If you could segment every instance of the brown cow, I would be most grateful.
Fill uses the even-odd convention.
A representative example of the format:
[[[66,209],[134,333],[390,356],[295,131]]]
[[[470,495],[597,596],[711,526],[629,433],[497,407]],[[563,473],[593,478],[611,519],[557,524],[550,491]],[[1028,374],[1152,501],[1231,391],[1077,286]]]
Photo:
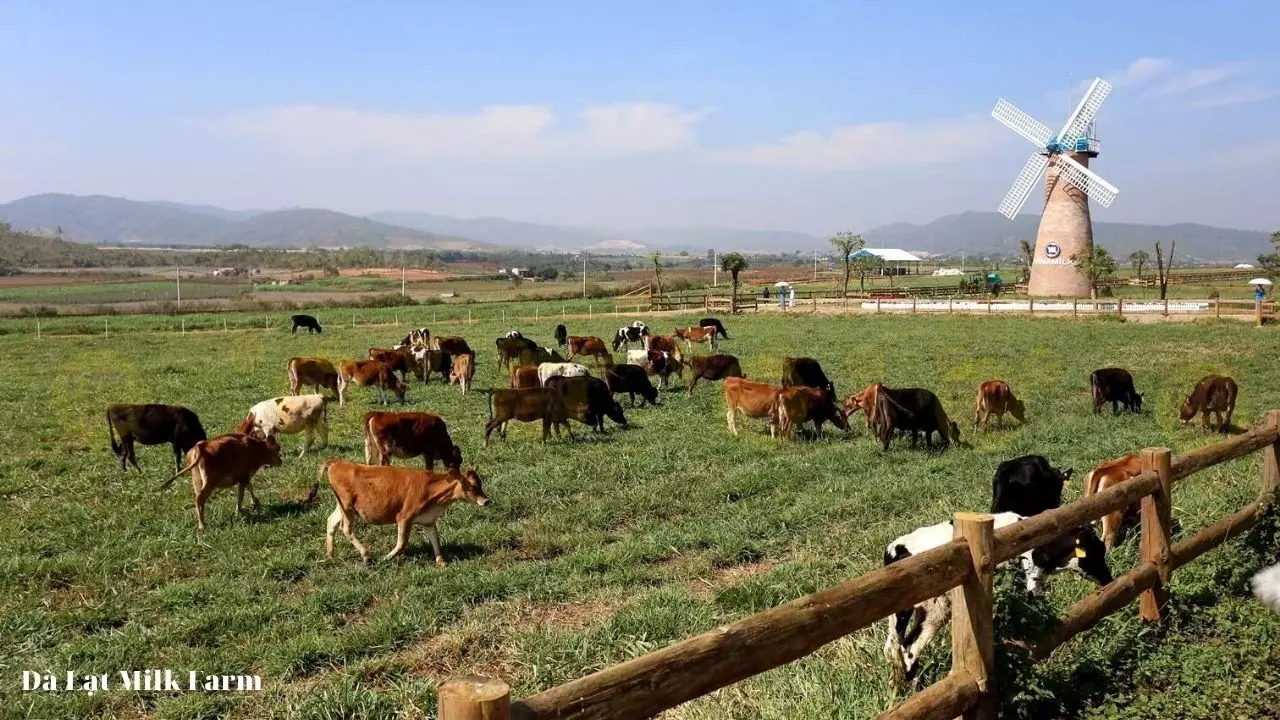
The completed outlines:
[[[848,396],[843,400],[842,408],[847,415],[851,416],[858,411],[865,411],[866,428],[873,428],[874,410],[879,389],[884,386],[878,383],[872,383],[859,392]]]
[[[255,473],[262,467],[276,467],[281,465],[280,446],[274,437],[263,439],[251,434],[231,433],[198,443],[186,454],[188,464],[163,483],[159,489],[164,490],[179,476],[190,470],[196,506],[197,530],[204,531],[204,506],[216,489],[235,486],[237,490],[236,506],[238,514],[243,512],[243,495],[247,488],[256,511],[261,505],[250,484]]]
[[[784,437],[792,437],[795,428],[801,426],[806,422],[813,421],[818,438],[823,437],[823,424],[829,421],[841,429],[848,430],[847,415],[832,400],[824,390],[807,386],[799,385],[781,389],[773,402],[773,413],[779,430]]]
[[[447,383],[452,370],[453,358],[449,353],[439,350],[421,347],[413,350],[413,357],[422,369],[424,383],[429,384],[431,374],[440,374],[443,381]]]
[[[718,331],[715,326],[701,326],[699,327],[677,328],[672,331],[672,337],[684,340],[686,347],[691,354],[692,352],[692,343],[708,343],[714,351],[717,347],[717,341]]]
[[[341,406],[345,405],[346,388],[352,384],[363,387],[375,386],[377,402],[381,404],[388,402],[384,391],[389,389],[397,395],[402,404],[405,400],[405,385],[386,364],[375,360],[342,360],[338,366],[339,400]]]
[[[689,363],[692,378],[687,391],[692,394],[694,388],[700,379],[711,381],[719,380],[729,377],[745,377],[738,360],[735,356],[726,354],[715,354],[717,355],[697,356],[690,358]]]
[[[565,362],[565,358],[560,353],[554,349],[545,347],[538,347],[531,350],[521,351],[516,360],[516,364],[521,366],[530,365],[536,367],[541,364],[547,362]]]
[[[510,389],[535,388],[541,386],[538,374],[538,367],[530,365],[517,365],[512,367],[510,375]]]
[[[489,406],[490,418],[485,427],[484,444],[487,446],[491,432],[497,428],[505,440],[506,423],[512,419],[524,422],[531,422],[541,420],[543,425],[542,442],[547,442],[553,423],[558,437],[562,425],[572,439],[573,435],[568,422],[569,415],[563,398],[560,393],[550,388],[539,387],[526,389],[497,389],[489,392]]]
[[[683,362],[684,358],[679,344],[673,336],[650,335],[645,338],[644,349],[650,352],[667,352],[676,359]]]
[[[435,461],[440,460],[449,468],[459,468],[462,462],[461,450],[451,439],[445,422],[438,414],[419,412],[394,413],[390,412],[371,411],[364,414],[362,422],[366,464],[391,465],[391,458],[405,458],[423,457],[427,470],[433,470]]]
[[[776,415],[774,411],[774,402],[781,391],[781,387],[737,377],[729,377],[724,380],[724,393],[726,408],[726,417],[729,431],[737,437],[736,415],[739,411],[752,418],[767,418],[771,437],[776,435]]]
[[[504,336],[496,339],[495,344],[498,354],[500,367],[508,368],[512,360],[518,359],[521,353],[527,351],[531,352],[539,349],[535,341],[522,337],[514,337]]]
[[[338,394],[338,376],[337,371],[333,363],[325,359],[315,358],[293,357],[288,361],[287,368],[290,386],[290,394],[297,395],[303,385],[312,387],[318,392],[325,389],[333,391],[335,398]]]
[[[436,337],[434,341],[437,350],[453,355],[465,354],[474,355],[474,352],[463,338],[459,336]]]
[[[1201,379],[1180,409],[1180,418],[1183,423],[1188,423],[1198,412],[1202,414],[1202,424],[1207,430],[1210,426],[1210,413],[1216,414],[1219,432],[1228,432],[1231,425],[1231,418],[1235,408],[1238,391],[1237,383],[1230,377],[1215,375],[1210,375]]]
[[[469,354],[461,354],[454,356],[450,378],[450,384],[459,384],[464,395],[471,386],[471,382],[474,375],[474,356]]]
[[[647,359],[642,366],[647,374],[660,377],[660,387],[666,389],[669,384],[669,377],[673,374],[683,377],[683,364],[680,359],[673,354],[666,351],[649,350],[647,354]]]
[[[336,498],[336,507],[328,518],[325,547],[327,557],[332,558],[334,535],[339,528],[360,554],[363,562],[369,563],[369,552],[356,538],[352,528],[356,515],[375,525],[395,524],[397,528],[397,543],[384,559],[389,560],[404,551],[413,524],[424,525],[434,552],[436,565],[445,565],[436,524],[446,507],[457,501],[467,501],[481,507],[489,506],[492,502],[483,492],[480,478],[474,469],[463,472],[453,467],[444,473],[399,467],[363,465],[337,459],[328,459],[320,468],[316,482],[325,477]]]
[[[411,348],[370,348],[368,352],[369,359],[382,362],[396,372],[400,372],[402,380],[407,380],[411,372],[420,380],[424,379],[422,365],[414,359]]]
[[[1003,427],[1003,417],[1006,412],[1012,415],[1021,424],[1025,424],[1025,404],[1015,397],[1006,381],[1000,380],[992,380],[981,383],[975,396],[975,407],[974,424],[975,428],[979,425],[986,427],[992,414],[996,415],[998,427]]]
[[[181,468],[183,455],[199,442],[207,439],[206,433],[196,413],[182,406],[151,404],[112,404],[105,410],[112,450],[120,461],[121,470],[126,470],[126,460],[139,472],[134,445],[135,441],[144,445],[170,443],[175,457],[175,468]]]
[[[577,355],[583,355],[595,357],[607,367],[613,365],[613,358],[605,341],[595,336],[568,336],[567,341],[569,351],[565,359],[567,362]]]
[[[1086,498],[1141,474],[1141,459],[1137,454],[1129,453],[1119,458],[1102,462],[1085,476],[1084,481]],[[1109,550],[1122,539],[1122,526],[1135,517],[1138,509],[1137,503],[1102,517],[1102,531],[1104,546]]]

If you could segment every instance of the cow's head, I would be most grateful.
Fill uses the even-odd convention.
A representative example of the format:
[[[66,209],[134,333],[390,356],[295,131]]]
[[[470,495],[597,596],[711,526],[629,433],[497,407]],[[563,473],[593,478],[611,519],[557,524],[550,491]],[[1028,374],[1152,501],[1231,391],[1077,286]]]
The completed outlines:
[[[1179,417],[1183,423],[1187,423],[1194,418],[1197,411],[1197,406],[1192,401],[1190,397],[1180,406]]]
[[[1067,563],[1067,567],[1081,576],[1094,582],[1101,586],[1109,584],[1113,578],[1105,557],[1106,547],[1090,526],[1084,526],[1075,533],[1073,544],[1073,555]]]
[[[451,471],[451,475],[455,475],[459,482],[462,499],[481,507],[492,505],[492,501],[483,491],[481,479],[473,468],[464,472],[457,470]]]
[[[446,456],[443,460],[447,468],[455,470],[459,470],[462,463],[462,453],[460,448],[457,444],[452,444]]]
[[[406,387],[403,381],[392,374],[392,382],[393,380],[392,390],[397,396],[400,403],[405,403]]]
[[[1130,396],[1133,412],[1142,412],[1143,395],[1139,393],[1133,392]]]
[[[1066,485],[1071,479],[1073,475],[1073,468],[1067,468],[1058,472],[1063,484]]]
[[[274,436],[267,437],[266,439],[259,439],[254,436],[250,436],[260,443],[263,449],[262,456],[262,464],[267,467],[279,467],[282,463],[281,452],[281,448],[278,442]]]

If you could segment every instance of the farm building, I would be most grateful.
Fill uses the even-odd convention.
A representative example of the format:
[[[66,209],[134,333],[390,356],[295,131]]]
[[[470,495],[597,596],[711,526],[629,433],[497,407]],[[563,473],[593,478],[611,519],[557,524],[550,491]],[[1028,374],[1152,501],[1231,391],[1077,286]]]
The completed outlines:
[[[854,260],[869,257],[875,257],[881,260],[880,274],[885,275],[919,274],[922,259],[916,255],[901,249],[886,249],[864,248],[851,255]]]

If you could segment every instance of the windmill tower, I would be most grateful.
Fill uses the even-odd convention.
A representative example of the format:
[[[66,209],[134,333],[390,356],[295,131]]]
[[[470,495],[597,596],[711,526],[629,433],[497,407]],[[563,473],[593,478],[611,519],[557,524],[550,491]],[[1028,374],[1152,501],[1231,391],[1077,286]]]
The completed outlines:
[[[1107,208],[1119,192],[1116,188],[1088,169],[1089,160],[1098,156],[1101,145],[1094,135],[1094,119],[1112,87],[1100,78],[1096,78],[1059,133],[1054,136],[1049,128],[1001,98],[991,113],[993,117],[1037,146],[999,206],[999,212],[1012,220],[1033,190],[1041,174],[1045,172],[1045,203],[1037,235],[1028,288],[1030,296],[1088,296],[1090,289],[1088,280],[1071,261],[1072,255],[1089,251],[1094,244],[1088,200],[1092,199]]]

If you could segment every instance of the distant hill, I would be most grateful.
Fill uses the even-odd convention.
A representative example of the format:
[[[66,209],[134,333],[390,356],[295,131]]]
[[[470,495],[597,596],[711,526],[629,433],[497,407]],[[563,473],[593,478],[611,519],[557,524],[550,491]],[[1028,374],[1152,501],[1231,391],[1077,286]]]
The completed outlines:
[[[585,248],[607,239],[609,235],[598,235],[589,231],[496,218],[461,219],[427,213],[401,212],[379,212],[368,216],[371,220],[427,232],[461,236],[496,245],[537,250],[572,250]]]
[[[0,206],[0,219],[19,229],[52,236],[60,228],[65,239],[89,243],[220,246],[237,244],[255,247],[361,246],[379,248],[479,250],[491,248],[489,244],[466,238],[389,225],[364,218],[322,209],[303,209],[268,211],[232,211],[212,206],[194,206],[163,202],[142,202],[103,196],[79,196],[59,194],[29,196]]]

